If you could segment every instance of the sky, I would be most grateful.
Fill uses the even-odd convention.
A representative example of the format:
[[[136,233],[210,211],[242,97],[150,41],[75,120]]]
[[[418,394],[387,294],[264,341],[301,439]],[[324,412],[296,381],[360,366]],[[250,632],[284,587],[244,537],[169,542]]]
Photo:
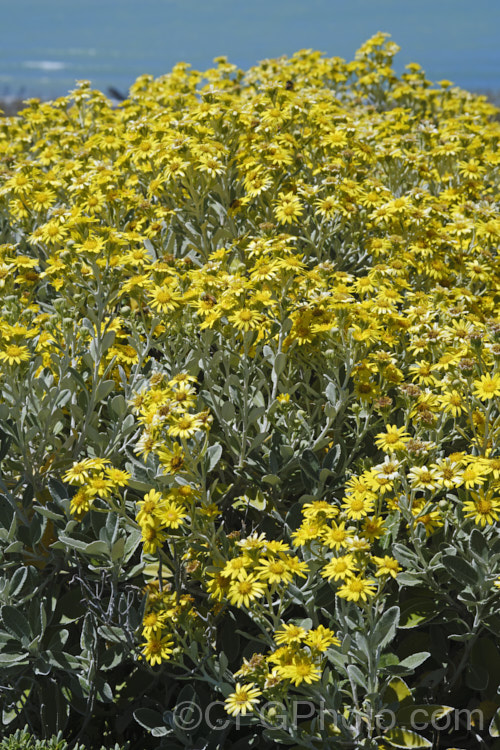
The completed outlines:
[[[419,62],[432,80],[448,79],[466,88],[500,90],[500,46],[497,39],[500,26],[500,0],[331,0],[154,0],[0,0],[4,21],[0,28],[0,94],[23,92],[28,95],[65,93],[78,78],[89,79],[100,89],[110,85],[125,89],[141,74],[161,75],[182,59],[198,69],[208,68],[214,56],[225,55],[244,70],[261,59],[288,54],[306,48],[318,49],[328,55],[352,59],[357,48],[377,31],[387,31],[401,48],[396,65],[400,71],[407,62]]]

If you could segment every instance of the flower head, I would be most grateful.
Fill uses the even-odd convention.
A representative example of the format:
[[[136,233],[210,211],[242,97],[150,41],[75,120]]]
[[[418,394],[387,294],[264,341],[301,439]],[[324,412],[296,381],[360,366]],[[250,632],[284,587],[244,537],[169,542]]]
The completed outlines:
[[[254,683],[250,683],[243,685],[236,683],[234,692],[229,695],[225,701],[225,709],[231,716],[244,715],[254,710],[255,706],[259,701],[259,697],[262,695],[262,691]]]

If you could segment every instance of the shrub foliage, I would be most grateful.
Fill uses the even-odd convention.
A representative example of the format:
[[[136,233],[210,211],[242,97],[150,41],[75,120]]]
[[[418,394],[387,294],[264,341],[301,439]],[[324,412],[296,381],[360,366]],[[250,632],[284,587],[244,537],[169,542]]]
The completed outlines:
[[[18,730],[7,737],[0,741],[0,750],[68,750],[69,746],[61,733],[59,733],[46,740],[36,740],[26,728],[23,730]],[[84,745],[74,744],[71,750],[85,750]],[[112,750],[125,750],[116,744]],[[106,750],[103,746],[100,750]]]

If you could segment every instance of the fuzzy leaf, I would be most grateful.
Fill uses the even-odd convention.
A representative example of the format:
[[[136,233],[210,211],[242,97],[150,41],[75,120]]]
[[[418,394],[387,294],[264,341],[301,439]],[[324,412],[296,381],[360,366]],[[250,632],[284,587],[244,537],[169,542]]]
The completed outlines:
[[[375,626],[370,636],[370,641],[373,645],[373,647],[382,649],[386,647],[395,637],[400,617],[400,608],[397,606],[393,606],[386,611],[377,621]]]
[[[105,380],[100,382],[96,390],[96,395],[95,397],[97,402],[104,400],[114,389],[116,384],[113,380]]]
[[[207,472],[211,471],[215,468],[219,461],[221,457],[222,453],[222,447],[218,442],[208,448],[206,452],[206,458]]]
[[[423,651],[415,653],[407,657],[400,662],[400,666],[409,669],[414,669],[421,665],[430,655],[430,652]]]
[[[408,599],[401,607],[401,619],[398,627],[405,629],[410,629],[430,620],[438,614],[436,603],[434,600],[428,597],[416,595]]]
[[[492,719],[490,724],[489,729],[490,736],[495,737],[500,737],[500,707],[496,712]]]
[[[445,567],[457,581],[465,585],[473,585],[478,583],[478,574],[472,565],[463,558],[453,555],[443,555],[443,563]]]
[[[412,731],[398,728],[394,728],[386,732],[383,737],[384,741],[394,747],[401,748],[428,748],[433,746],[431,741]]]
[[[400,724],[418,728],[422,728],[422,725],[429,724],[447,715],[456,709],[450,706],[435,704],[430,704],[420,705],[412,704],[402,707],[397,713],[397,719]]]
[[[24,637],[29,639],[31,636],[31,630],[28,621],[23,613],[8,605],[6,605],[1,608],[1,615],[3,623],[7,631],[14,637],[20,639]]]
[[[353,665],[349,665],[347,668],[347,672],[349,676],[350,680],[351,680],[356,684],[362,687],[366,690],[367,688],[367,683],[365,678],[362,672],[357,666]]]
[[[167,734],[167,729],[165,726],[162,715],[158,712],[152,709],[146,707],[142,707],[135,710],[133,713],[135,720],[143,727],[151,732],[156,729],[154,736],[161,736]],[[156,732],[162,733],[160,735]]]
[[[398,677],[392,679],[384,693],[384,701],[388,703],[402,703],[411,698],[411,692],[405,681]]]

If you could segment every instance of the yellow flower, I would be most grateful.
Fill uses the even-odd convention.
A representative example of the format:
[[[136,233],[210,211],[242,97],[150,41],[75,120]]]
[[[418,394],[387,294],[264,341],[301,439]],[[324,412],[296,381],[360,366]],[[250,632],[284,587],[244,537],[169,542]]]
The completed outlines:
[[[488,400],[500,395],[500,373],[496,373],[495,375],[484,375],[479,379],[474,381],[475,390],[473,394],[482,400]]]
[[[196,167],[199,171],[203,172],[207,172],[211,177],[215,177],[221,174],[225,171],[224,165],[217,159],[215,157],[208,154],[200,154]]]
[[[354,494],[346,496],[341,506],[349,519],[359,520],[373,511],[374,505],[374,497],[372,493],[354,493]]]
[[[307,562],[301,561],[295,556],[291,556],[287,558],[287,564],[289,569],[293,574],[303,578],[306,578],[309,571],[309,567]]]
[[[175,384],[176,386],[173,391],[172,398],[174,403],[173,408],[180,410],[185,410],[193,407],[196,399],[196,392],[189,382],[182,381]]]
[[[237,541],[237,546],[243,549],[252,550],[260,550],[265,547],[267,542],[266,537],[264,533],[257,534],[257,532],[253,532],[252,534],[245,538]]]
[[[350,537],[346,542],[346,547],[349,551],[353,553],[360,552],[367,552],[370,548],[370,543],[366,538],[355,535]]]
[[[321,139],[323,144],[327,146],[331,146],[342,149],[347,145],[347,138],[346,134],[341,128],[329,131],[323,135]]]
[[[345,545],[347,540],[349,537],[349,533],[345,526],[345,521],[343,521],[338,524],[333,522],[331,526],[324,529],[321,534],[322,541],[327,546],[333,549],[338,549]]]
[[[162,495],[158,492],[154,490],[150,490],[144,497],[143,501],[138,501],[139,510],[136,516],[137,522],[141,525],[150,524],[154,525],[156,516],[160,507],[162,500]]]
[[[81,519],[84,514],[90,510],[90,506],[93,498],[85,489],[86,488],[81,487],[75,494],[71,500],[70,507],[70,511],[77,519]]]
[[[175,292],[168,286],[153,286],[149,293],[151,307],[161,312],[166,313],[176,309],[179,305],[182,298],[179,294]]]
[[[4,362],[10,365],[19,364],[30,359],[29,349],[25,346],[21,346],[16,344],[8,344],[3,351],[0,351],[0,361]]]
[[[466,489],[470,489],[478,485],[482,485],[486,480],[486,476],[488,472],[484,464],[480,459],[476,459],[469,462],[467,466],[462,471],[460,479],[460,484],[466,487]]]
[[[380,433],[376,435],[375,443],[377,447],[387,453],[391,453],[404,448],[409,439],[409,435],[403,426],[399,428],[394,425],[386,425],[386,433]]]
[[[374,576],[378,577],[388,575],[394,578],[396,578],[398,572],[402,569],[397,560],[389,556],[385,555],[384,557],[380,557],[372,556],[372,560],[374,561],[377,566],[377,570]]]
[[[78,462],[74,462],[72,466],[63,476],[63,480],[71,484],[84,484],[89,479],[91,471],[93,467],[93,463],[92,459],[84,459]]]
[[[354,576],[347,579],[337,592],[337,596],[344,598],[350,601],[358,602],[360,600],[365,601],[375,593],[376,587],[375,583],[369,579],[366,579],[361,576]]]
[[[186,460],[186,454],[179,443],[174,443],[171,450],[160,448],[156,451],[161,465],[169,474],[175,474],[180,472],[185,468]]]
[[[191,438],[201,427],[201,426],[196,416],[186,413],[175,419],[168,429],[168,433],[173,436],[184,438]]]
[[[185,513],[183,507],[172,501],[168,501],[161,505],[158,511],[158,517],[164,526],[175,529],[179,528],[184,523],[184,519],[187,517],[187,513]]]
[[[294,644],[302,642],[306,635],[306,630],[299,626],[292,624],[286,624],[282,626],[281,630],[275,631],[274,635],[274,639],[277,644]]]
[[[168,182],[171,178],[180,177],[184,177],[186,173],[186,170],[190,167],[190,163],[177,156],[172,155],[169,160],[164,169],[163,175]]]
[[[290,549],[289,545],[282,541],[274,540],[267,540],[265,543],[265,548],[268,553],[279,554],[284,554],[289,553]]]
[[[11,179],[7,181],[6,186],[12,189],[14,193],[18,194],[22,194],[32,189],[33,186],[28,175],[22,172],[17,172]]]
[[[280,192],[274,211],[277,219],[282,223],[292,223],[302,215],[303,209],[300,200],[297,195],[291,192],[286,193]]]
[[[228,577],[232,580],[243,580],[248,577],[249,569],[252,565],[252,559],[246,555],[242,555],[227,561],[222,572],[224,576]]]
[[[367,478],[371,490],[376,493],[383,495],[393,490],[394,484],[394,478],[390,474],[386,474],[383,469],[378,468],[381,466],[384,467],[384,464],[374,467]]]
[[[320,536],[321,532],[321,524],[314,521],[305,521],[292,535],[293,542],[297,546],[301,546],[305,545],[314,539]]]
[[[441,406],[443,407],[445,412],[450,412],[455,419],[464,412],[466,407],[462,396],[456,389],[445,392],[440,398]]]
[[[255,197],[269,188],[272,183],[271,179],[264,173],[254,170],[246,175],[244,179],[244,186],[248,197]]]
[[[90,234],[84,242],[80,244],[75,244],[75,249],[79,252],[87,252],[93,254],[98,254],[104,248],[105,244],[104,238],[96,236],[97,235]]]
[[[261,314],[257,311],[245,307],[235,311],[228,316],[228,321],[234,324],[239,330],[248,331],[257,329],[261,321]]]
[[[166,612],[159,612],[151,611],[145,615],[143,620],[142,627],[143,636],[150,637],[156,634],[156,631],[159,631],[164,626],[166,618],[167,617]]]
[[[436,479],[440,486],[450,489],[461,484],[461,465],[459,461],[453,461],[450,457],[440,459],[430,467],[437,471]]]
[[[167,636],[162,636],[161,632],[153,631],[142,645],[142,653],[145,659],[153,666],[156,664],[161,664],[162,661],[167,660],[172,653],[173,641]]]
[[[283,393],[281,394],[280,394],[276,397],[278,402],[283,403],[289,403],[290,401],[290,394],[288,393]]]
[[[262,691],[252,683],[243,686],[239,683],[236,683],[234,692],[229,695],[225,701],[225,706],[227,713],[233,716],[244,715],[254,710],[255,706],[259,701],[259,697],[262,695]]]
[[[131,475],[127,472],[114,467],[105,468],[105,474],[112,483],[113,487],[122,487],[127,485],[131,479]]]
[[[500,496],[494,497],[494,491],[490,490],[486,493],[481,489],[477,492],[471,492],[472,499],[463,503],[464,514],[466,518],[474,518],[474,523],[481,526],[492,525],[499,520],[500,506]]]
[[[381,537],[385,535],[386,529],[384,519],[378,516],[373,517],[364,519],[362,529],[362,535],[370,541],[374,541],[376,539]]]
[[[345,580],[345,579],[353,576],[357,568],[353,554],[347,554],[342,556],[332,558],[328,564],[321,570],[321,575],[328,580]]]
[[[310,503],[305,503],[302,512],[305,518],[309,519],[313,519],[316,517],[326,517],[330,518],[338,515],[338,508],[327,501],[323,500],[318,500]]]
[[[257,599],[263,596],[265,592],[265,587],[254,575],[247,575],[231,582],[228,593],[228,598],[231,604],[239,607],[244,606],[248,608],[253,600]]]
[[[432,373],[434,368],[431,363],[425,360],[420,360],[410,365],[409,370],[412,374],[411,379],[425,385],[432,385],[437,382],[435,377]]]
[[[436,470],[425,466],[419,467],[413,467],[408,474],[408,479],[410,480],[412,487],[419,489],[435,489],[438,485],[438,478]]]
[[[333,196],[328,196],[325,198],[319,199],[314,203],[317,209],[317,213],[322,217],[326,219],[331,218],[339,211],[338,207],[337,202]]]
[[[433,510],[426,513],[417,514],[416,522],[424,525],[426,531],[426,535],[429,536],[438,528],[443,526],[443,523],[441,513],[437,510]]]
[[[113,488],[113,484],[110,480],[105,478],[102,473],[93,477],[88,481],[87,486],[88,491],[93,495],[98,497],[103,498],[109,497]]]
[[[298,687],[301,683],[311,684],[320,680],[321,676],[321,672],[319,666],[313,662],[307,654],[303,653],[298,653],[293,659],[291,663],[277,668],[277,672]]]
[[[481,166],[477,159],[472,158],[467,162],[459,162],[459,172],[467,178],[471,179],[475,179],[479,178],[483,175],[485,171],[485,167]]]
[[[485,468],[486,473],[490,474],[491,472],[493,478],[496,480],[500,479],[500,456],[496,456],[487,455],[486,457],[482,457],[480,460],[481,465]]]
[[[32,204],[34,208],[39,210],[41,209],[48,208],[55,202],[56,198],[54,191],[46,188],[42,188],[31,192],[27,198],[27,202],[30,198]]]
[[[213,598],[220,602],[226,597],[231,581],[229,577],[223,575],[221,571],[216,571],[216,572],[208,574],[211,580],[207,581],[207,589]]]
[[[153,521],[148,523],[144,523],[141,528],[142,535],[143,549],[146,554],[155,554],[159,547],[161,547],[167,538],[165,532],[160,529],[160,522],[154,518]]]
[[[328,628],[321,625],[317,628],[309,631],[305,639],[305,643],[311,648],[323,652],[331,645],[340,646],[341,644],[338,638],[336,638],[334,632]]]
[[[49,245],[54,245],[62,243],[66,238],[68,231],[64,224],[57,220],[51,220],[40,228],[40,237],[42,241]]]
[[[270,584],[290,583],[293,578],[293,573],[290,568],[285,559],[269,559],[261,558],[260,563],[255,569],[255,571],[261,579]]]

